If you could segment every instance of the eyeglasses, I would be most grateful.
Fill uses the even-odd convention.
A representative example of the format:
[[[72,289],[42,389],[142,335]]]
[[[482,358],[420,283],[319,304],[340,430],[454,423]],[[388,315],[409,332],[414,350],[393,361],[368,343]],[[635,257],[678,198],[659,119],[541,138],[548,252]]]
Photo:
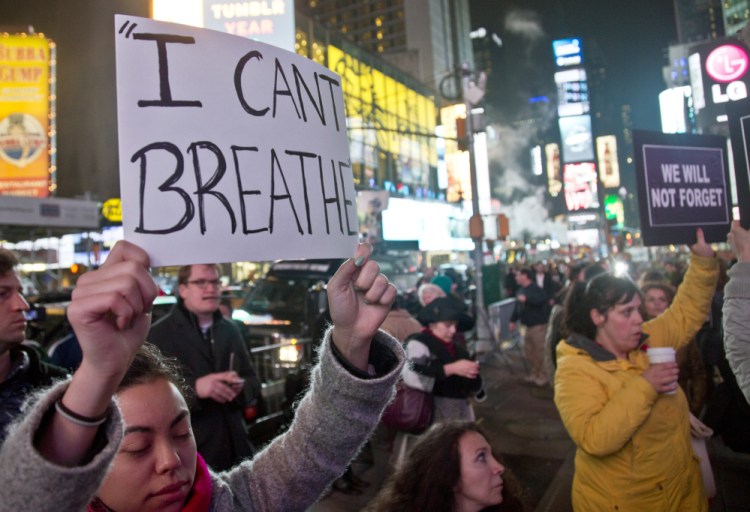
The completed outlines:
[[[187,281],[187,284],[191,284],[196,286],[202,289],[204,289],[210,286],[214,287],[218,287],[221,285],[221,281],[218,279],[211,280],[203,279],[196,279],[198,280]]]

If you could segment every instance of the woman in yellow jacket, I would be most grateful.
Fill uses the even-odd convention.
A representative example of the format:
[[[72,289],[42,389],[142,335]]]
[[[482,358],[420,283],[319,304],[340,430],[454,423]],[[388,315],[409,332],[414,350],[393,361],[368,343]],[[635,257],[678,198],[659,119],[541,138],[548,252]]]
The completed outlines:
[[[690,265],[671,307],[659,317],[644,323],[639,312],[640,294],[635,283],[606,274],[595,277],[577,299],[566,302],[565,319],[568,332],[573,333],[557,347],[558,368],[555,378],[555,402],[565,425],[577,448],[572,495],[573,508],[576,512],[616,510],[623,511],[682,511],[705,512],[708,506],[698,462],[691,447],[688,405],[684,393],[677,387],[677,363],[649,364],[644,346],[677,348],[692,338],[703,323],[708,313],[718,273],[718,262],[698,229],[698,242],[693,246]]]

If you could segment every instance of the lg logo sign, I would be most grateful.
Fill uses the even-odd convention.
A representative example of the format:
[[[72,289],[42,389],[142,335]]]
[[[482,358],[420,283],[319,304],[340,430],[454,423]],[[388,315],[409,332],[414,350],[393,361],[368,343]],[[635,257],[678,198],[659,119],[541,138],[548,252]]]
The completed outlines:
[[[725,83],[731,82],[740,78],[745,74],[748,68],[748,55],[740,48],[733,45],[723,45],[713,50],[708,56],[706,60],[706,70],[710,77],[718,82]]]
[[[729,44],[714,49],[707,57],[705,67],[707,74],[718,83],[711,87],[713,103],[723,103],[740,100],[747,97],[747,88],[745,83],[738,80],[745,76],[748,69],[749,60],[745,51],[737,46]],[[728,84],[723,89],[722,84]]]

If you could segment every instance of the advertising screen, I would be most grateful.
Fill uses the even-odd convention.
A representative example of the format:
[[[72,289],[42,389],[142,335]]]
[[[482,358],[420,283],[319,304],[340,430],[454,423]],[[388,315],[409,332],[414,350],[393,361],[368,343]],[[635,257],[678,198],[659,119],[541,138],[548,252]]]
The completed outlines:
[[[555,61],[558,67],[577,66],[581,65],[583,62],[583,55],[582,46],[580,38],[566,38],[564,39],[555,40],[552,42]]]
[[[609,135],[596,138],[597,155],[597,159],[599,167],[599,178],[601,183],[604,188],[615,188],[620,186],[620,177],[619,164],[617,150],[617,140],[615,136]]]
[[[203,7],[204,27],[258,40],[289,51],[295,51],[295,29],[294,6],[293,0],[275,0],[271,2],[228,2],[208,0],[204,0]]]
[[[546,163],[548,182],[548,189],[550,196],[557,197],[562,189],[562,172],[559,146],[555,143],[545,144]]]
[[[582,115],[588,113],[590,110],[588,87],[586,80],[586,71],[583,69],[569,69],[571,70],[560,71],[555,73],[554,78],[557,86],[558,106],[558,113],[559,117]]]
[[[250,38],[262,42],[290,51],[295,51],[295,17],[293,0],[254,1],[248,2],[226,2],[211,0],[152,0],[152,19],[212,29],[238,36]]]
[[[569,212],[590,209],[599,207],[597,179],[596,165],[591,162],[582,162],[584,163],[568,164],[564,165],[564,190],[566,207]]]
[[[559,123],[562,145],[563,162],[569,163],[594,160],[594,149],[592,136],[591,119],[589,115],[583,115],[560,118]]]

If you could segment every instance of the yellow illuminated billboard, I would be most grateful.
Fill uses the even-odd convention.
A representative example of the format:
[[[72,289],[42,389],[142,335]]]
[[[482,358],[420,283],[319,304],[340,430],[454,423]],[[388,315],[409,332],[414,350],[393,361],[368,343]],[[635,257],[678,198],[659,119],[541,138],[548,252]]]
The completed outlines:
[[[550,143],[545,145],[546,164],[548,181],[548,188],[549,194],[553,197],[557,197],[563,188],[562,173],[560,158],[560,152],[558,144],[554,143]]]
[[[619,164],[617,151],[617,140],[615,136],[610,135],[606,136],[601,136],[596,138],[597,157],[599,166],[599,178],[604,188],[615,188],[620,186],[620,177]]]
[[[436,123],[436,109],[434,100],[417,92],[353,56],[332,45],[328,45],[327,50],[329,68],[341,75],[347,116],[351,125],[374,131],[378,148],[406,158],[418,158],[433,166],[437,164],[437,154],[433,140],[424,136],[428,134],[434,134]],[[422,150],[415,149],[415,140]]]
[[[51,42],[42,36],[22,34],[18,35],[0,34],[0,195],[45,197],[49,195],[50,155],[50,70]]]

